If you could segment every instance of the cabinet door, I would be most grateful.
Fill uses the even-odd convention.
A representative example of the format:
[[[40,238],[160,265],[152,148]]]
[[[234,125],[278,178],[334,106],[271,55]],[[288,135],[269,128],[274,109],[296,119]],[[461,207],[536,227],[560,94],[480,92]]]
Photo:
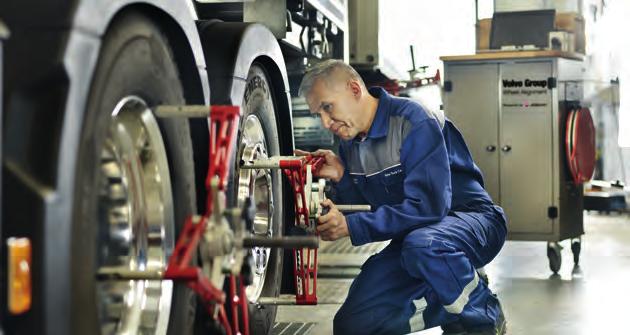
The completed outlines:
[[[444,94],[444,109],[447,116],[462,133],[475,162],[481,170],[484,176],[485,188],[495,202],[499,203],[499,171],[498,148],[498,89],[499,65],[495,64],[445,64],[445,81],[450,82],[452,86],[451,91]]]
[[[552,143],[553,120],[552,115],[552,91],[547,86],[547,79],[552,76],[552,62],[532,62],[528,63],[501,64],[501,84],[500,147],[501,203],[509,219],[509,229],[511,233],[545,234],[552,233],[552,222],[548,215],[548,208],[552,203],[552,151],[554,147]]]

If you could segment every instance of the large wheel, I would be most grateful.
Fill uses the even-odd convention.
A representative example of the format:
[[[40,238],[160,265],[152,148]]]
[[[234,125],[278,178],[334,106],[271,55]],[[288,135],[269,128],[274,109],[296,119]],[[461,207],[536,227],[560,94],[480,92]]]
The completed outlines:
[[[251,198],[256,209],[256,213],[252,227],[248,227],[253,234],[260,236],[281,236],[284,228],[283,219],[282,176],[280,170],[240,170],[238,166],[240,161],[248,161],[266,157],[280,155],[280,142],[278,134],[275,105],[273,99],[273,89],[270,85],[267,73],[260,64],[254,63],[249,70],[242,106],[242,115],[237,144],[235,167],[229,194],[232,203],[242,208],[247,198]],[[253,248],[249,252],[253,259],[252,266],[252,284],[245,289],[249,303],[250,334],[268,334],[273,326],[276,313],[276,306],[258,306],[256,303],[260,297],[277,297],[281,286],[283,253],[281,249]]]
[[[115,20],[105,36],[91,88],[82,130],[76,179],[73,226],[72,317],[73,334],[164,334],[168,333],[187,334],[192,331],[196,298],[184,285],[166,281],[95,281],[95,272],[101,266],[117,266],[137,270],[163,270],[175,244],[177,234],[187,216],[195,212],[195,201],[193,160],[188,122],[184,119],[158,120],[150,109],[159,104],[184,104],[183,89],[168,41],[155,24],[140,13],[129,12]]]

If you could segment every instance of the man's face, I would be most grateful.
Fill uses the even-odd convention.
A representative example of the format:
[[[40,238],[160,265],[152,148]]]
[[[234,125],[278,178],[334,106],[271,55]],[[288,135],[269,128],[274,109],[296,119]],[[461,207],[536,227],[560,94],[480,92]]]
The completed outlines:
[[[324,127],[336,135],[345,140],[353,139],[364,129],[360,128],[363,124],[361,117],[363,113],[360,107],[361,91],[359,84],[350,80],[339,79],[337,80],[333,79],[327,82],[323,78],[315,81],[310,92],[306,98],[311,113],[318,114]]]

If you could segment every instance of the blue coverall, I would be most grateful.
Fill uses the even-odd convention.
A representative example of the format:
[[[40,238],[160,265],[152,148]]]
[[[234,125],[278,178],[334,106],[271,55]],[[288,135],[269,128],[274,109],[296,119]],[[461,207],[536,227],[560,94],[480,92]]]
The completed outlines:
[[[451,121],[435,117],[416,102],[392,96],[380,88],[371,88],[369,93],[379,99],[376,115],[366,137],[340,142],[339,154],[345,166],[344,176],[335,186],[337,203],[371,204],[375,211],[346,215],[351,242],[356,246],[377,241],[392,240],[385,249],[367,260],[351,286],[346,300],[334,318],[334,334],[403,334],[457,321],[467,329],[482,329],[494,327],[499,308],[498,301],[475,270],[488,263],[496,256],[504,243],[507,231],[506,218],[501,207],[495,206],[483,186],[482,174],[474,162],[461,134]]]

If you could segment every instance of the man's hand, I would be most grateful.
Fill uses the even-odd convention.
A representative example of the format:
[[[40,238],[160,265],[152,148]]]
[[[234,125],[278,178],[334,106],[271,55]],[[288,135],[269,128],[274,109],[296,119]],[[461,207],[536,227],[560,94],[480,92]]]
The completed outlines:
[[[314,152],[309,152],[295,149],[294,153],[295,155],[302,156],[310,154],[314,156],[324,157],[325,161],[324,165],[320,168],[318,172],[317,177],[329,179],[335,182],[339,182],[343,176],[344,170],[343,164],[341,160],[335,153],[330,150],[326,150],[320,149]]]
[[[349,231],[345,217],[336,207],[334,203],[331,200],[327,199],[320,204],[324,207],[330,208],[329,209],[328,213],[319,217],[318,219],[319,223],[317,229],[323,241],[333,241],[349,235]]]

